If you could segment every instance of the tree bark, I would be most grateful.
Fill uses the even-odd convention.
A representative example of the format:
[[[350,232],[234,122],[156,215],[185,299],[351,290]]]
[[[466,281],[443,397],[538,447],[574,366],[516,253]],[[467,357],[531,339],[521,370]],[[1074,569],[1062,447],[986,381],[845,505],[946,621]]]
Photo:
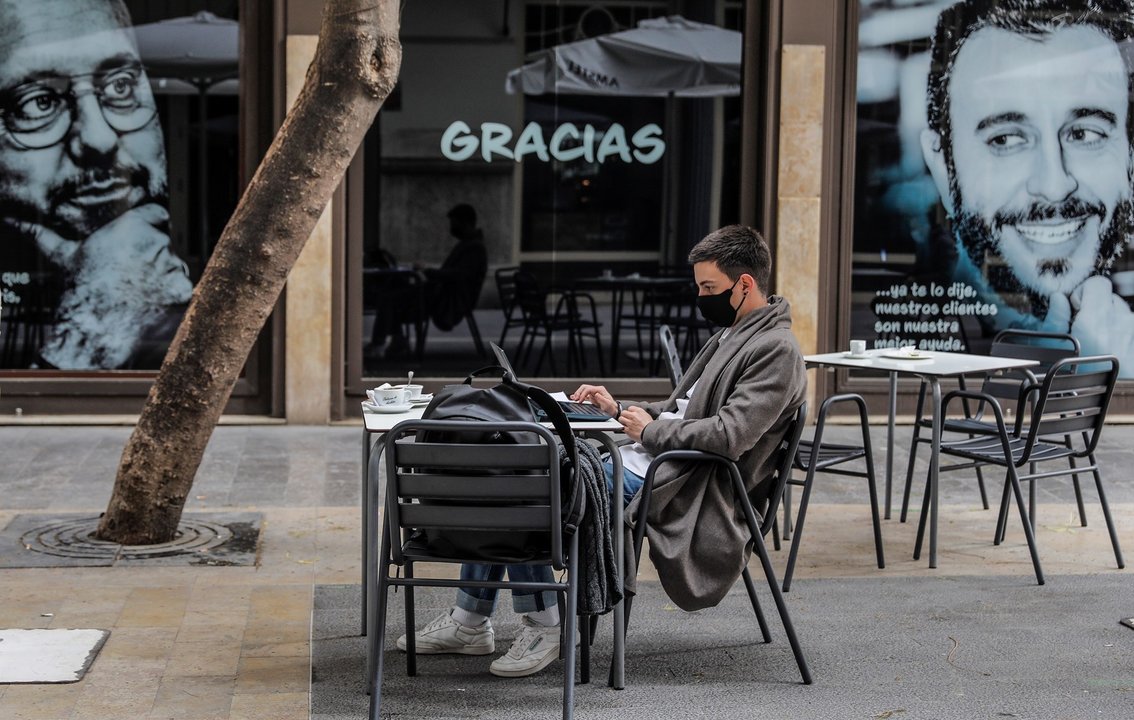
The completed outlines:
[[[122,455],[112,496],[97,532],[100,539],[127,544],[164,543],[174,538],[187,497],[208,441],[254,343],[277,300],[290,271],[380,107],[397,80],[401,61],[399,0],[326,0],[316,53],[298,97],[225,228],[163,362],[134,431]]]

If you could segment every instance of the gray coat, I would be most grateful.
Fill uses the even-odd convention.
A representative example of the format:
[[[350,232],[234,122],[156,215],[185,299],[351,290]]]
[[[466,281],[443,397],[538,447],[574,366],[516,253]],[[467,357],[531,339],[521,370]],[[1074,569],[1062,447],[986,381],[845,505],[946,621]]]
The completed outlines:
[[[736,461],[749,493],[759,509],[767,498],[776,449],[788,422],[806,397],[805,365],[792,329],[788,301],[772,296],[768,306],[752,312],[720,343],[721,331],[714,335],[696,356],[672,396],[660,403],[637,404],[656,418],[662,412],[676,410],[676,398],[683,397],[694,382],[699,383],[682,419],[657,419],[646,426],[640,441],[653,456],[670,449],[697,449],[717,453]],[[720,465],[673,462],[658,469],[646,527],[651,557],[667,595],[681,608],[690,611],[718,604],[742,573],[750,554],[749,537],[742,510],[735,505],[728,473]],[[636,497],[627,510],[627,518],[633,518],[640,498]]]

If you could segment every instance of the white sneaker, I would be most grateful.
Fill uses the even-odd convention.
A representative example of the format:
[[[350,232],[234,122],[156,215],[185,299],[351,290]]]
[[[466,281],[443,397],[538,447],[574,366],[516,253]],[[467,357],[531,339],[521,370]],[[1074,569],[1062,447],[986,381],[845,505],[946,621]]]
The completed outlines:
[[[533,622],[526,616],[522,616],[521,620],[523,627],[521,632],[505,655],[498,658],[491,663],[490,672],[494,675],[502,677],[521,677],[530,675],[540,671],[559,657],[561,627],[557,626],[544,627]]]
[[[451,616],[450,611],[446,611],[416,633],[416,652],[420,654],[451,654],[484,655],[493,653],[495,649],[494,640],[494,632],[490,620],[486,619],[482,626],[470,627],[458,623]],[[396,640],[397,649],[406,652],[406,634]]]

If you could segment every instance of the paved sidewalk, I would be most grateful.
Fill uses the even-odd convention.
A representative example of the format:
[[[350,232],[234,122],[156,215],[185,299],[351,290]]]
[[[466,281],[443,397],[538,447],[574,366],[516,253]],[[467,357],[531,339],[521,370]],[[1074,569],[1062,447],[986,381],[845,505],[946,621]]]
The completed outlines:
[[[139,565],[85,568],[0,569],[0,628],[105,628],[113,632],[83,681],[60,685],[0,685],[0,719],[129,718],[310,718],[312,621],[317,596],[359,583],[359,427],[221,426],[214,435],[187,506],[187,513],[263,513],[257,565],[245,567]],[[891,583],[912,577],[941,589],[937,604],[956,613],[960,624],[971,609],[952,605],[958,587],[973,588],[948,578],[982,576],[1011,577],[1043,598],[1076,592],[1077,583],[1060,579],[1036,589],[1018,525],[1010,528],[1006,544],[996,548],[990,543],[996,513],[981,510],[974,482],[957,472],[943,478],[939,570],[910,558],[914,527],[891,520],[884,523],[887,569],[874,567],[865,491],[858,480],[826,477],[817,485],[796,575],[801,585],[788,595],[789,604],[807,605],[808,579],[846,577],[868,592],[873,581]],[[18,516],[101,512],[107,503],[119,455],[131,429],[127,427],[6,427],[0,428],[0,532]],[[1129,571],[1117,571],[1093,490],[1085,484],[1089,528],[1079,528],[1068,482],[1055,489],[1041,488],[1038,537],[1048,576],[1099,577],[1097,593],[1121,584]],[[1134,426],[1109,426],[1100,451],[1110,498],[1128,555],[1134,546]],[[668,702],[689,689],[687,684],[658,682],[651,697],[637,696],[654,716],[665,716]],[[582,717],[626,717],[624,701],[605,703],[591,693]],[[1054,633],[1063,632],[1064,617],[1029,608],[1021,619]],[[974,717],[949,714],[941,704],[920,712],[913,696],[900,717]],[[646,625],[673,616],[673,609],[662,602],[641,604]],[[1130,677],[1134,632],[1130,632],[1118,677]],[[734,672],[715,679],[710,668],[697,682],[740,682]],[[680,647],[659,650],[680,673]],[[899,643],[905,630],[878,625]],[[1113,691],[1134,699],[1134,681]],[[870,717],[864,702],[846,717]],[[875,447],[884,448],[884,431],[875,427]],[[477,710],[466,705],[465,716],[490,711],[492,704]],[[408,711],[403,695],[390,712]],[[1061,717],[1081,717],[1070,703]],[[905,455],[898,452],[894,468],[905,468]],[[909,428],[900,428],[898,446],[908,439]],[[653,587],[649,568],[642,569],[644,582]],[[781,571],[786,551],[773,557]],[[803,709],[780,716],[809,717]],[[993,480],[989,492],[998,497],[999,482]],[[431,672],[421,687],[440,680]]]

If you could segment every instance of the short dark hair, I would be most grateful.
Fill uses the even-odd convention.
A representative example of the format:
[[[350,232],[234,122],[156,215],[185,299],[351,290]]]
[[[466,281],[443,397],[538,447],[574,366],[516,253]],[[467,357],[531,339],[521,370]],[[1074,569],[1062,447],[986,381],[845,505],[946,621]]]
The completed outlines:
[[[740,225],[729,225],[712,232],[696,244],[691,250],[688,256],[688,263],[693,264],[701,262],[714,262],[725,275],[734,282],[743,274],[747,273],[754,278],[758,289],[764,294],[768,295],[771,269],[771,253],[768,245],[759,232],[753,228]]]
[[[477,222],[477,215],[475,209],[470,205],[466,203],[460,203],[452,208],[446,215],[451,219],[466,223],[474,226]]]
[[[958,56],[964,43],[979,30],[992,28],[1029,36],[1040,37],[1065,28],[1084,26],[1093,28],[1116,43],[1127,69],[1128,98],[1133,98],[1134,86],[1131,82],[1131,61],[1125,44],[1134,37],[1134,20],[1130,0],[964,0],[942,11],[938,17],[931,53],[931,61],[927,81],[927,105],[928,127],[939,134],[945,161],[951,177],[955,176],[952,154],[949,83]],[[1127,138],[1134,144],[1134,101],[1128,100],[1127,125]]]

